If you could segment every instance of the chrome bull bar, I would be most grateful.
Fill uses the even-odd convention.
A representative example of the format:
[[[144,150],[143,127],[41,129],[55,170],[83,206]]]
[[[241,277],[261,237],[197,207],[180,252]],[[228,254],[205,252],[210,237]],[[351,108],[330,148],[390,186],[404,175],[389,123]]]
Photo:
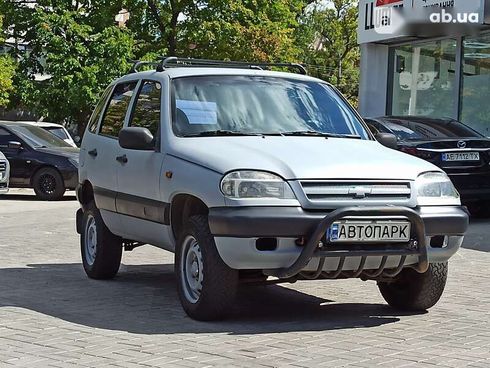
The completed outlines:
[[[335,210],[324,218],[308,238],[307,242],[297,260],[289,267],[265,271],[267,275],[283,279],[292,278],[298,276],[309,279],[315,279],[321,276],[325,278],[337,278],[343,275],[343,268],[346,258],[361,257],[358,269],[345,277],[354,278],[362,276],[367,278],[388,277],[394,277],[402,271],[406,260],[408,256],[418,256],[418,264],[410,266],[420,273],[426,272],[429,268],[428,253],[424,222],[417,212],[409,208],[385,206],[386,207],[351,207]],[[411,224],[415,239],[414,245],[411,249],[395,246],[381,250],[329,250],[325,247],[321,247],[322,241],[327,231],[334,223],[348,217],[375,217],[405,217]],[[323,269],[326,258],[340,258],[336,272],[324,272]],[[366,259],[371,256],[382,257],[378,270],[365,270]],[[391,270],[384,270],[389,256],[401,256],[398,268]],[[301,272],[313,258],[320,258],[317,272]]]

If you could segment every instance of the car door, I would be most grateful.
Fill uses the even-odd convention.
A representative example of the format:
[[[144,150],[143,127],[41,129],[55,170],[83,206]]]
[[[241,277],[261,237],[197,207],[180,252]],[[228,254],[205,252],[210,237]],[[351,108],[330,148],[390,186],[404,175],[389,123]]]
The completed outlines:
[[[168,221],[168,205],[161,201],[160,182],[164,155],[161,151],[160,146],[162,95],[162,85],[159,81],[143,80],[140,84],[138,92],[133,103],[132,112],[128,120],[127,126],[147,128],[155,138],[154,145],[154,150],[149,151],[125,149],[120,147],[119,152],[125,158],[117,166],[118,193],[116,204],[118,213],[123,215],[121,219],[124,228],[128,231],[127,238],[164,247],[168,242],[165,225]]]
[[[24,141],[8,130],[0,126],[0,150],[6,157],[9,161],[10,165],[10,182],[11,186],[25,186],[29,185],[31,171],[30,167],[31,163],[29,156],[30,147],[27,146]],[[10,144],[14,142],[20,143],[20,146],[14,147]]]
[[[119,165],[118,158],[120,155],[120,148],[118,140],[119,131],[123,128],[128,112],[129,107],[138,83],[137,81],[130,81],[117,84],[112,91],[111,95],[103,113],[98,130],[95,134],[88,133],[84,138],[83,166],[86,171],[88,180],[92,183],[96,205],[100,210],[103,218],[110,230],[119,235],[121,231],[121,222],[117,214],[115,201],[118,189],[117,172]]]

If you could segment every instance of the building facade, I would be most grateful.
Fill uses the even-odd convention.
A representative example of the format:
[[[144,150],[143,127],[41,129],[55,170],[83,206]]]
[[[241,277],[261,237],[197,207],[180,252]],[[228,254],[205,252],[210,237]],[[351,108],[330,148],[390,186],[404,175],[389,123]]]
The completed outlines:
[[[359,103],[359,108],[362,115],[368,117],[387,115],[409,115],[453,118],[462,121],[490,138],[490,0],[360,0],[358,39],[361,46],[361,73]]]

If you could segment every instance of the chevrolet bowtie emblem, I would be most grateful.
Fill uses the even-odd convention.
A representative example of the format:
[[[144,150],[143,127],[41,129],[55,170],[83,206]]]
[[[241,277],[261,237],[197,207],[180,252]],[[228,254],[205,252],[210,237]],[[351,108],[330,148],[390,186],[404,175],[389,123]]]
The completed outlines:
[[[372,193],[372,189],[371,188],[358,186],[359,187],[355,187],[349,188],[348,194],[353,195],[354,195],[355,198],[364,198],[368,196],[368,195]]]

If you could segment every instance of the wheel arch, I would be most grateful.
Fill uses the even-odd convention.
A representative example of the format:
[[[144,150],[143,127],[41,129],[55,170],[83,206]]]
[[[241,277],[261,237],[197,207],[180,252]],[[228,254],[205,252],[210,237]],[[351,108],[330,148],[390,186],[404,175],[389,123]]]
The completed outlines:
[[[77,194],[78,200],[84,209],[90,202],[91,202],[95,200],[93,186],[91,182],[87,180],[85,180],[80,186],[77,190]]]
[[[207,205],[203,201],[197,197],[193,195],[187,194],[178,194],[173,197],[170,206],[170,223],[174,237],[176,240],[185,223],[185,220],[192,216],[197,215],[208,215],[209,209]]]

